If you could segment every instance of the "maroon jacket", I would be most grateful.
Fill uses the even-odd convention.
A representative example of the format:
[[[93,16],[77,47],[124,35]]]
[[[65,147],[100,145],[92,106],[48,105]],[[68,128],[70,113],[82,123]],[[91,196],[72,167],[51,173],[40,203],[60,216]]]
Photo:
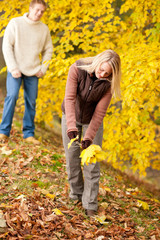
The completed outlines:
[[[62,111],[66,114],[67,126],[67,132],[72,131],[77,131],[76,125],[76,121],[83,124],[89,124],[88,128],[84,137],[84,140],[88,139],[92,141],[94,138],[98,129],[102,122],[105,115],[110,102],[112,96],[111,91],[111,86],[110,81],[100,79],[96,79],[95,75],[87,73],[87,71],[77,68],[77,65],[79,65],[82,63],[79,60],[70,67],[66,87],[65,98],[62,104]]]

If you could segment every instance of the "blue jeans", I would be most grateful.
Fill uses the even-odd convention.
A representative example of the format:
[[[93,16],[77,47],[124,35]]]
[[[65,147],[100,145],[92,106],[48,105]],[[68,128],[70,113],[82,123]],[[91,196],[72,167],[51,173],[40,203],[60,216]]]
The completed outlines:
[[[11,127],[14,113],[17,99],[18,99],[19,91],[23,79],[24,86],[24,90],[25,110],[23,120],[23,137],[26,138],[31,137],[29,136],[34,136],[34,131],[35,127],[34,122],[35,113],[36,101],[38,90],[38,78],[35,76],[28,76],[22,75],[22,77],[18,78],[13,78],[10,72],[8,72],[7,77],[7,81],[6,85],[7,91],[7,95],[5,99],[3,113],[2,121],[0,127],[0,133],[4,134],[8,137],[10,135]]]

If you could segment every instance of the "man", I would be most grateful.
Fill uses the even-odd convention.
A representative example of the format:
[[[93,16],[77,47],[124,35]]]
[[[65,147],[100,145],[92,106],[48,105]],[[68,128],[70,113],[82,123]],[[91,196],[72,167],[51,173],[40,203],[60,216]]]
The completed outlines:
[[[18,96],[20,87],[23,81],[24,86],[24,90],[25,110],[23,120],[23,137],[27,142],[31,142],[35,144],[39,144],[39,141],[34,138],[34,131],[35,127],[34,124],[36,101],[38,89],[38,78],[43,77],[47,69],[46,62],[51,59],[53,48],[50,33],[48,27],[43,23],[40,20],[44,13],[46,9],[47,5],[44,0],[32,0],[29,7],[29,12],[20,17],[14,18],[10,21],[5,31],[2,47],[3,52],[8,71],[7,76],[7,95],[5,99],[2,121],[0,127],[0,140],[4,140],[9,137],[16,103]],[[40,53],[42,57],[42,63],[39,57]]]

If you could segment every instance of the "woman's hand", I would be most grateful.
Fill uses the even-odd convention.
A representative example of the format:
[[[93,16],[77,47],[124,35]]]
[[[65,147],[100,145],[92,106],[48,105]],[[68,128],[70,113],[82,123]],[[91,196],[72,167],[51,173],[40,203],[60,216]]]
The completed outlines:
[[[70,140],[74,138],[77,138],[75,137],[79,134],[78,133],[77,131],[71,131],[67,133],[68,136]]]
[[[82,149],[85,149],[89,147],[90,146],[92,142],[89,140],[82,140],[81,143]]]

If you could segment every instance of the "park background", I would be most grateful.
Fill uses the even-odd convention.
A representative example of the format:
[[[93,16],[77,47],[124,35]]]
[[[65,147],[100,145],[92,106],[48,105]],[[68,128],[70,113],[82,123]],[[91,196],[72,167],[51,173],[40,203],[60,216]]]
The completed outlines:
[[[82,57],[93,56],[107,49],[113,49],[120,55],[122,64],[121,98],[113,98],[104,120],[104,131],[103,148],[107,154],[107,161],[122,171],[133,172],[142,176],[146,176],[146,172],[157,177],[152,181],[157,183],[160,169],[160,137],[159,133],[160,115],[160,51],[159,35],[160,25],[160,8],[158,0],[141,1],[139,0],[100,0],[54,1],[48,0],[48,8],[42,20],[47,24],[51,32],[54,47],[54,51],[47,74],[39,82],[39,96],[37,102],[37,110],[36,121],[54,129],[55,119],[61,119],[61,105],[64,95],[67,75],[70,65],[78,59]],[[1,19],[0,21],[1,37],[3,36],[5,28],[11,18],[23,15],[28,9],[29,1],[23,0],[18,2],[14,0],[10,1],[3,0],[0,5]],[[6,69],[1,69],[0,82],[1,94],[5,95],[5,85]],[[19,111],[24,111],[23,98],[22,90],[18,101]],[[4,66],[1,49],[0,50],[0,67]]]
[[[160,232],[160,149],[160,113],[159,109],[160,101],[160,58],[159,45],[160,13],[159,0],[133,0],[98,0],[67,0],[48,0],[49,7],[42,20],[48,25],[51,32],[54,48],[54,52],[47,75],[39,81],[39,96],[37,102],[36,127],[35,131],[36,137],[41,143],[39,146],[23,142],[22,129],[22,122],[24,106],[23,101],[23,89],[21,90],[13,121],[12,129],[10,137],[6,142],[0,144],[0,239],[10,240],[25,239],[46,240],[71,239],[84,240],[88,239],[101,240],[109,239],[120,240],[159,240]],[[69,187],[67,179],[64,150],[62,145],[60,121],[61,117],[61,105],[64,95],[68,69],[73,62],[81,57],[92,56],[109,48],[114,50],[121,56],[122,66],[121,99],[113,98],[104,120],[104,131],[103,150],[107,152],[107,157],[101,165],[100,187],[98,197],[98,210],[96,218],[90,219],[86,216],[81,203],[72,202],[68,197]],[[28,11],[29,0],[0,0],[0,37],[3,37],[4,30],[10,19],[17,17]],[[4,99],[6,91],[5,87],[6,69],[2,69],[0,77],[0,119],[2,115]],[[5,65],[0,47],[0,69]]]

